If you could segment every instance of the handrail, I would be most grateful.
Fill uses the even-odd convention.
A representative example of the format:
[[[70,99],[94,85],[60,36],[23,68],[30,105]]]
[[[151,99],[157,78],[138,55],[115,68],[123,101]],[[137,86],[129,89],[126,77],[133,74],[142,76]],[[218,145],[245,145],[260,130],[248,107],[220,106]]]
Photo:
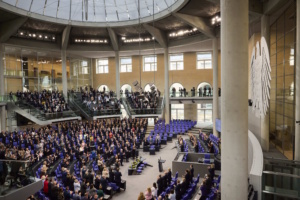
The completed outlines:
[[[10,159],[12,160],[6,159],[0,159],[0,162],[17,162],[28,163],[32,163],[32,161],[28,160],[20,160]]]
[[[193,96],[191,92],[186,91],[186,93],[185,95],[183,91],[181,92],[170,92],[169,97],[173,98],[180,97],[213,97],[213,91],[210,92],[212,93],[208,93],[208,91],[204,96],[204,92],[198,93],[200,92],[197,92],[193,93]]]
[[[263,171],[263,174],[270,174],[278,176],[282,176],[295,178],[299,178],[300,180],[300,176],[298,175],[284,173],[271,171]]]
[[[300,165],[300,161],[292,160],[284,159],[280,158],[276,158],[272,157],[264,156],[264,159],[271,160],[273,160],[283,162],[290,162],[288,163],[293,162],[298,162]]]
[[[50,120],[54,118],[54,119],[62,117],[65,115],[72,115],[75,113],[72,110],[59,112],[53,113],[45,113],[39,109],[29,104],[25,101],[21,100],[16,101],[22,103],[28,107],[27,109],[24,109],[24,111],[34,116],[37,114],[41,115],[46,118],[45,119],[41,118],[37,118],[42,121],[46,121]],[[17,105],[16,105],[16,106],[20,107]],[[28,110],[30,111],[27,111]]]
[[[83,104],[82,103],[78,104],[75,100],[75,98],[74,94],[71,93],[70,96],[72,100],[72,103],[76,105],[82,112],[84,112],[85,115],[89,117],[99,116],[104,115],[108,115],[110,114],[106,112],[109,111],[120,111],[120,109],[107,109],[94,111],[89,109],[90,108],[86,107],[86,109],[82,106],[87,106]]]
[[[86,113],[86,116],[89,116],[89,114],[85,112],[86,111],[79,105],[78,105],[74,99],[74,94],[70,92],[71,93],[69,93],[72,98],[72,103],[76,105],[82,112],[84,112],[85,115]]]
[[[280,193],[276,192],[266,191],[268,190],[264,190],[261,192],[268,194],[272,194],[273,195],[285,197],[292,198],[294,199],[295,197],[295,195],[285,194]]]

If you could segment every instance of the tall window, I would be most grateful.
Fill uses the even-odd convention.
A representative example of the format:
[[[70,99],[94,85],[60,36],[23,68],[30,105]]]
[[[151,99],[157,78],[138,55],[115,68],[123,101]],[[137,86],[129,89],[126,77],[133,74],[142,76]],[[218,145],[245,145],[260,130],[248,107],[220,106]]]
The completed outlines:
[[[212,122],[212,104],[208,103],[204,103],[202,104],[198,104],[197,107],[197,121],[200,122]]]
[[[108,60],[109,59],[99,59],[98,61],[97,59],[96,74],[98,74],[109,73]]]
[[[78,74],[78,66],[75,64],[73,67],[73,76],[77,76]]]
[[[174,119],[184,119],[184,104],[171,104],[171,118]]]
[[[145,56],[143,57],[144,67],[144,71],[157,71],[157,57],[155,56]]]
[[[81,63],[81,67],[79,69],[79,74],[89,74],[89,70],[88,63],[87,61],[82,61]]]
[[[176,55],[170,55],[170,70],[182,70],[184,69],[184,65],[183,60],[184,59],[183,54],[178,54]]]
[[[197,69],[212,69],[212,54],[209,52],[200,52],[202,53],[197,53]]]
[[[120,71],[123,72],[132,72],[132,60],[129,56],[128,58],[121,58],[120,61]]]

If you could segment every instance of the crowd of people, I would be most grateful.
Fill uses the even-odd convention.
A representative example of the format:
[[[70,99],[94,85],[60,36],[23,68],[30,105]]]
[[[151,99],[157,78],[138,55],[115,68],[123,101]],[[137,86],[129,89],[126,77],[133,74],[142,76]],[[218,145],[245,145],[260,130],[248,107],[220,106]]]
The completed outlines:
[[[194,169],[192,164],[191,163],[190,168],[186,169],[185,174],[182,176],[181,180],[177,179],[173,186],[169,191],[164,197],[161,195],[163,191],[170,186],[172,179],[172,173],[170,168],[163,173],[164,174],[159,174],[157,178],[157,181],[153,183],[152,187],[148,187],[144,193],[142,192],[141,191],[138,197],[138,200],[149,200],[153,199],[164,200],[181,200],[181,199],[186,192],[189,187],[190,183],[192,183],[194,176]]]
[[[144,92],[141,95],[139,92],[131,93],[126,93],[127,100],[128,100],[130,104],[133,109],[155,109],[157,108],[160,95],[159,89],[158,91]],[[143,98],[139,98],[142,96],[143,96]]]
[[[188,134],[191,144],[193,145],[195,152],[199,152],[199,148],[198,141],[195,135],[190,133]]]
[[[207,134],[201,133],[202,137],[202,139],[205,144],[208,148],[208,153],[210,153],[214,154],[215,152],[214,144],[211,140],[209,136]],[[220,151],[216,153],[222,154],[221,153],[221,140],[219,137],[218,141],[217,146],[219,150]]]
[[[101,92],[91,87],[88,90],[88,87],[86,87],[81,89],[82,102],[91,110],[95,111],[99,111],[107,109],[113,109],[120,110],[121,106],[120,103],[121,102],[114,97],[114,92],[112,91],[106,92],[105,86]]]
[[[212,190],[214,187],[214,183],[215,171],[214,164],[210,164],[212,165],[208,167],[208,170],[209,174],[206,174],[200,186],[201,195],[200,200],[206,200],[208,196],[212,191]],[[216,189],[214,192],[218,192]]]
[[[0,159],[28,160],[32,162],[25,166],[19,166],[11,170],[11,175],[18,174],[22,167],[26,168],[30,167],[33,169],[36,165],[41,166],[36,174],[44,180],[44,193],[52,199],[61,196],[61,199],[69,199],[70,194],[78,195],[87,199],[98,199],[101,195],[96,198],[95,193],[106,193],[108,185],[112,183],[119,187],[122,174],[120,174],[119,169],[127,159],[127,162],[130,157],[135,157],[136,146],[143,140],[145,132],[147,128],[147,119],[99,119],[95,121],[84,121],[64,122],[51,126],[49,125],[38,129],[30,128],[20,131],[2,131],[0,134]],[[0,161],[1,179],[2,183],[4,182],[8,173],[8,166],[4,163]],[[54,166],[57,162],[61,163],[61,170],[62,174],[61,181],[55,178]],[[80,174],[72,174],[70,168],[74,160],[78,164],[77,167],[80,168]],[[93,162],[97,165],[99,170],[95,171],[91,166]],[[80,191],[76,186],[80,182]]]
[[[64,97],[63,94],[58,91],[50,91],[44,90],[40,92],[34,91],[36,92],[29,92],[31,91],[24,92],[20,92],[19,89],[16,93],[18,100],[20,100],[24,101],[33,106],[41,110],[46,113],[55,113],[59,112],[68,111],[69,109],[68,103],[66,102]]]

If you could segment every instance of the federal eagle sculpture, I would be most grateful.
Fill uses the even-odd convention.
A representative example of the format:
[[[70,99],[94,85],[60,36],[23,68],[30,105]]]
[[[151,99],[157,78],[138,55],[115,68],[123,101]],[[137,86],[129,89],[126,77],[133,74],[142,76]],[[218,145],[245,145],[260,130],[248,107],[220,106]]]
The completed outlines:
[[[270,60],[269,52],[267,43],[264,37],[262,37],[260,42],[260,46],[258,41],[255,47],[253,47],[253,49],[251,57],[251,83],[252,89],[251,93],[252,97],[252,109],[257,117],[262,117],[263,119],[267,112],[269,106],[270,92],[271,71]]]

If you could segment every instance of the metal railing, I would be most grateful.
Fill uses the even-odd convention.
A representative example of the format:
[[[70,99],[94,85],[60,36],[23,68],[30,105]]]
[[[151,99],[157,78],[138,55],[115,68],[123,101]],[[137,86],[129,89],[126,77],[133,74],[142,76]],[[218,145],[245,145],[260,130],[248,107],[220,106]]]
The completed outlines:
[[[51,113],[45,113],[44,111],[37,108],[29,104],[25,101],[21,100],[19,100],[15,102],[15,105],[22,109],[24,111],[35,117],[39,120],[44,121],[57,119],[64,118],[73,117],[77,117],[77,116],[72,110],[59,112]]]
[[[89,108],[84,104],[83,105],[82,100],[77,97],[76,93],[69,93],[69,100],[77,107],[87,116],[92,117],[108,115],[117,115],[121,114],[121,109],[106,109],[94,111]]]
[[[163,112],[164,106],[163,102],[164,97],[158,101],[161,101],[161,106],[157,108],[142,108],[144,109],[138,108],[133,108],[131,107],[129,102],[128,102],[127,98],[122,98],[123,105],[126,104],[124,107],[126,106],[131,115],[149,114],[147,115],[156,114],[154,115],[161,114]]]
[[[191,91],[184,93],[183,91],[181,92],[170,92],[170,96],[171,98],[182,97],[213,97],[213,91],[211,90],[210,94],[209,92],[203,93],[205,92],[198,93],[200,92],[189,92]]]
[[[300,199],[300,175],[282,173],[280,172],[267,171],[263,171],[262,178],[262,200],[271,200],[282,199],[289,200]],[[300,169],[296,169],[294,170],[298,170]]]
[[[8,94],[4,95],[0,95],[0,102],[13,102],[17,101],[17,97],[15,95],[11,95]]]
[[[5,160],[0,160],[0,189],[3,193],[6,190],[10,190],[16,188],[15,186],[20,187],[26,186],[36,180],[35,175],[35,173],[32,168],[33,164],[31,161],[21,160],[7,159]]]

